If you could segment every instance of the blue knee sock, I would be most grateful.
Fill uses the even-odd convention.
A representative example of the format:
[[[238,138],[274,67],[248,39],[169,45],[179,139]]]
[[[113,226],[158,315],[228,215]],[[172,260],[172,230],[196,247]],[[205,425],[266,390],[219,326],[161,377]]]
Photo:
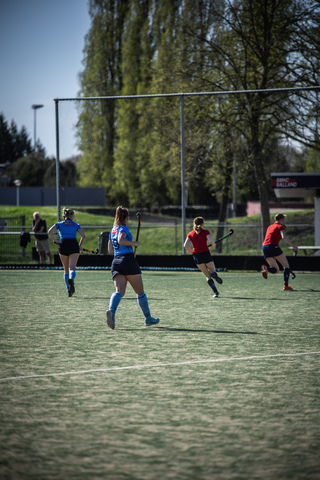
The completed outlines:
[[[137,296],[137,300],[140,307],[146,319],[147,318],[151,317],[151,316],[148,303],[147,295],[144,293],[141,295]]]
[[[76,272],[74,270],[70,270],[69,274],[69,278],[72,280],[74,280],[76,275]]]
[[[69,283],[68,285],[69,274],[66,274],[65,272],[64,277],[64,281],[68,291],[69,291]]]
[[[118,306],[122,298],[122,296],[120,292],[116,292],[114,293],[113,293],[110,299],[109,306],[109,310],[112,310],[114,314],[115,313]]]

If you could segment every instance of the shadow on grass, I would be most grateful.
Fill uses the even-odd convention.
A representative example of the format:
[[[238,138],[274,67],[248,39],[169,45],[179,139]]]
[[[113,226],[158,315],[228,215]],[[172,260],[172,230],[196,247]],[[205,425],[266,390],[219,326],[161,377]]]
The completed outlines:
[[[110,297],[106,297],[90,296],[84,296],[80,294],[75,293],[72,297],[68,297],[67,295],[67,298],[72,298],[80,300],[104,300],[108,302],[109,302]]]
[[[167,299],[165,298],[157,298],[148,296],[148,301],[167,301]],[[121,301],[137,301],[137,297],[122,297]]]
[[[311,293],[309,292],[314,293],[319,293],[320,291],[320,290],[316,289],[311,289],[312,288],[308,289],[302,289],[294,290],[298,292]]]
[[[72,297],[72,298],[78,298],[79,300],[104,300],[108,302],[109,304],[110,296],[112,295],[102,297],[96,296],[84,296],[80,294],[79,293],[78,297],[76,292]],[[124,301],[133,301],[137,302],[137,297],[134,298],[130,297],[124,297],[120,300],[123,302]],[[148,297],[148,300],[155,301],[167,301],[167,300],[163,298],[163,299],[158,298]],[[68,298],[69,298],[67,295],[65,296]]]
[[[152,328],[170,331],[194,332],[202,333],[206,333],[227,334],[233,334],[254,335],[271,335],[257,332],[246,332],[238,331],[218,330],[214,330],[194,329],[176,328],[168,327],[156,326]]]
[[[245,332],[239,331],[217,330],[195,329],[179,328],[167,327],[157,326],[153,326],[148,328],[144,329],[145,331],[156,330],[172,331],[179,332],[202,333],[228,334],[232,334],[255,335],[272,335],[270,334],[263,333],[257,332]],[[141,328],[120,328],[117,330],[126,331],[141,330]]]
[[[261,298],[257,297],[241,297],[229,296],[231,297],[226,296],[222,296],[219,298],[223,299],[234,300],[248,300],[263,301],[274,301],[279,302],[283,301],[287,302],[288,299],[286,298],[269,298],[265,297]]]
[[[269,298],[263,297],[265,298],[253,297],[245,297],[227,296],[221,295],[222,300],[223,299],[240,300],[247,300],[266,301],[264,300],[280,302],[283,301],[287,302],[288,298],[287,296],[286,296],[282,298],[276,297],[278,298]],[[293,295],[299,293],[319,293],[320,291],[320,290],[316,289],[302,289],[298,288],[288,292],[288,296]]]

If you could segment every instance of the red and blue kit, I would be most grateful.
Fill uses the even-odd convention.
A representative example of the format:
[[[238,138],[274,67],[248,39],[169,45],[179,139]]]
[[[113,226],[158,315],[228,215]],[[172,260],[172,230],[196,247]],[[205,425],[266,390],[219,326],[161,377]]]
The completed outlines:
[[[279,245],[280,240],[282,239],[281,232],[281,231],[286,230],[284,226],[278,223],[275,223],[271,225],[267,229],[263,245]]]
[[[282,238],[281,231],[285,230],[284,226],[278,223],[274,223],[268,227],[265,237],[263,245],[263,249],[264,259],[268,258],[280,256],[283,252],[279,246],[279,243]]]
[[[209,249],[207,245],[207,236],[211,233],[207,230],[203,229],[198,233],[194,230],[187,235],[187,237],[191,240],[193,247],[193,253],[196,253],[209,252]]]

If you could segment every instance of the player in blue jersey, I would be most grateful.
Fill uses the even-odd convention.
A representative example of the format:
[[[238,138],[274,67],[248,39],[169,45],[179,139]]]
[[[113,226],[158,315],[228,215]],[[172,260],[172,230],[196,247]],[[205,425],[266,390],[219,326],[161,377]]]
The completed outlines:
[[[151,326],[159,323],[159,319],[151,316],[149,308],[147,296],[144,291],[141,271],[137,261],[134,255],[133,247],[139,247],[139,241],[133,241],[133,237],[128,227],[129,215],[128,209],[118,206],[116,212],[114,224],[109,236],[108,247],[109,252],[114,254],[114,258],[112,262],[111,271],[116,291],[110,298],[109,308],[106,313],[107,319],[107,324],[111,329],[115,329],[115,312],[122,298],[125,294],[127,283],[128,281],[137,295],[137,301],[145,317],[145,326]]]
[[[85,239],[85,235],[79,224],[74,221],[74,210],[65,208],[63,210],[63,221],[55,223],[49,230],[48,233],[54,244],[59,245],[59,254],[64,270],[64,279],[67,289],[69,298],[73,295],[75,291],[74,281],[76,275],[75,271],[82,245]],[[57,230],[61,241],[58,242],[53,235]],[[76,237],[78,232],[81,237],[79,245]]]

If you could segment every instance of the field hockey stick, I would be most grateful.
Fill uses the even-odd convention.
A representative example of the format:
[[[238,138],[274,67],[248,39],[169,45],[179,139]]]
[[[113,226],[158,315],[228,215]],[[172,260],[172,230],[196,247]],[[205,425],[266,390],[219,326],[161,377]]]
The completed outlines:
[[[234,230],[233,229],[229,229],[229,233],[224,236],[223,236],[216,240],[215,240],[214,244],[215,242],[216,244],[221,241],[230,236],[234,233]]]
[[[290,272],[292,276],[292,279],[295,279],[296,277],[295,273],[290,269]]]
[[[97,250],[95,251],[88,249],[83,248],[82,250],[85,252],[93,254],[99,254],[99,249],[95,249]]]
[[[142,213],[138,212],[136,213],[136,217],[138,217],[138,228],[137,230],[136,241],[138,241],[139,237],[141,222],[141,214]],[[137,247],[136,245],[134,252],[134,257],[136,257],[136,251]]]

